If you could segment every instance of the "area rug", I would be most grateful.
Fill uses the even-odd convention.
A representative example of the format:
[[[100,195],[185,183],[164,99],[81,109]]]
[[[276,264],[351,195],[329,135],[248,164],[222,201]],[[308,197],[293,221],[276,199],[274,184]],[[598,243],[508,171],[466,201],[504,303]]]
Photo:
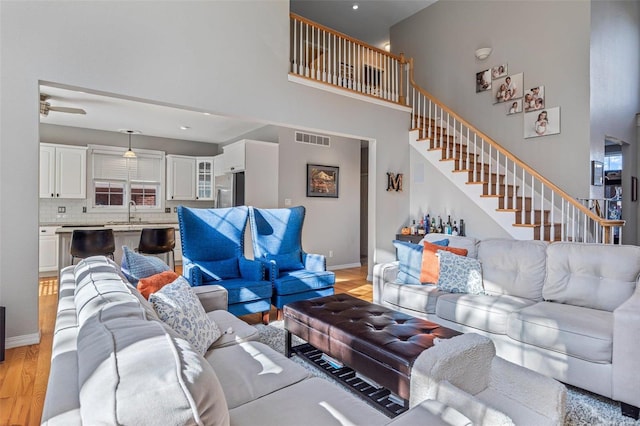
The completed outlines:
[[[572,386],[567,386],[567,413],[564,426],[608,425],[640,426],[640,420],[636,421],[621,414],[619,404],[609,399]],[[259,330],[260,340],[280,353],[284,353],[285,343],[283,325],[283,321],[274,321],[267,326],[261,324],[254,326]],[[339,383],[302,359],[294,355],[291,359],[305,368],[313,375],[329,381],[341,387]],[[306,342],[293,335],[293,346]]]

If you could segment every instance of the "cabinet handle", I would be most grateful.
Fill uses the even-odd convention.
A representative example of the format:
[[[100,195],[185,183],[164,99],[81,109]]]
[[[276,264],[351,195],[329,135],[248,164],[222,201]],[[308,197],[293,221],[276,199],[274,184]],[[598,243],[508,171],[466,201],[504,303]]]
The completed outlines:
[[[235,170],[235,167],[231,167],[230,170]]]
[[[59,193],[58,194],[57,192],[56,197],[59,197]]]
[[[54,197],[54,193],[51,193],[51,197],[53,198]]]
[[[172,201],[174,198],[174,196],[171,196]]]

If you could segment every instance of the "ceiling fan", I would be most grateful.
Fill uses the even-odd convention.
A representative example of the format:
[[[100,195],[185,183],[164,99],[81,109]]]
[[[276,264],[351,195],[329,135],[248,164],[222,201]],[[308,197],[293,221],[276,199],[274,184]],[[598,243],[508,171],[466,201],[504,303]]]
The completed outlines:
[[[47,100],[51,98],[49,95],[42,93],[40,95],[40,112],[43,116],[47,116],[50,110],[51,111],[68,113],[77,114],[86,114],[86,110],[79,108],[64,107],[56,106],[52,106]]]

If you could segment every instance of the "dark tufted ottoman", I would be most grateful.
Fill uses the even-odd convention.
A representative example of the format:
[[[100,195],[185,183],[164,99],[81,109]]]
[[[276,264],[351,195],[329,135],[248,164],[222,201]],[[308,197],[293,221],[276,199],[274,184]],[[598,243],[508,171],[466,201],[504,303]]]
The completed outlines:
[[[411,368],[415,359],[425,350],[433,346],[433,338],[448,338],[462,334],[432,322],[418,318],[358,299],[347,294],[339,294],[330,296],[294,302],[284,306],[284,324],[286,335],[286,355],[291,357],[291,334],[297,335],[318,349],[378,383],[404,399],[409,399]]]

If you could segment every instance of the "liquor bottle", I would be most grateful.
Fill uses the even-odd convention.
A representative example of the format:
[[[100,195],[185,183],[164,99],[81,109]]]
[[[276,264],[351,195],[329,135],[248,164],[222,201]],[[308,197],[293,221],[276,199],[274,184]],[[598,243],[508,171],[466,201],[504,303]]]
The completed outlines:
[[[448,219],[446,224],[445,227],[445,233],[449,235],[451,235],[452,231],[452,225],[450,219],[450,215],[448,215]]]
[[[425,229],[425,233],[427,234],[431,232],[430,229],[430,218],[428,213],[425,217],[424,221]]]
[[[459,234],[461,236],[465,236],[465,227],[464,220],[462,219],[460,219],[460,223]]]
[[[443,224],[442,220],[440,216],[438,216],[438,221],[437,232],[439,233],[443,233]]]
[[[453,226],[452,230],[451,235],[456,236],[460,235],[459,234],[459,230],[457,226],[457,222],[455,220]]]
[[[436,233],[437,231],[436,221],[435,216],[431,218],[431,233]]]
[[[425,220],[421,219],[419,224],[417,230],[418,235],[425,235],[426,231],[425,230],[424,221]]]
[[[417,235],[417,228],[415,220],[414,219],[411,228],[411,235]]]

